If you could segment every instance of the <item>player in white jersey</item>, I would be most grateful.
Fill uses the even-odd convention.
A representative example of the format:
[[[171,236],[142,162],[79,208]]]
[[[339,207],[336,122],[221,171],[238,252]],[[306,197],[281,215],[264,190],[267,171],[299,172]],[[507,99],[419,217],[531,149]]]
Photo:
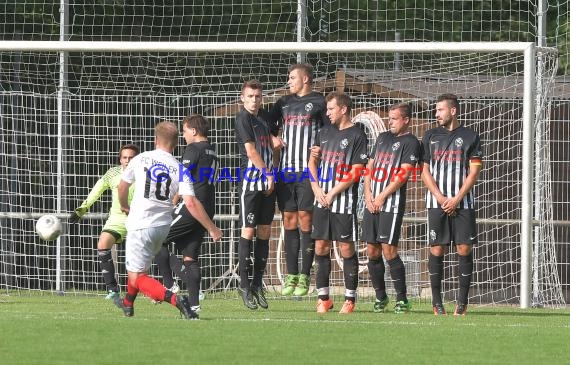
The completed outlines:
[[[133,159],[124,173],[118,188],[121,210],[128,215],[127,222],[126,267],[128,275],[127,293],[122,301],[122,308],[126,316],[134,315],[134,301],[139,291],[154,300],[168,302],[179,309],[182,315],[188,319],[197,319],[198,315],[191,309],[187,296],[178,296],[167,289],[157,280],[147,275],[153,259],[169,232],[172,220],[173,198],[177,193],[182,197],[189,211],[208,231],[215,242],[221,238],[222,233],[209,217],[201,203],[195,196],[190,178],[185,174],[179,174],[182,166],[171,154],[178,142],[178,131],[176,125],[170,122],[160,122],[155,128],[155,150],[142,153]],[[135,183],[135,192],[130,206],[127,199],[129,185]]]
[[[139,152],[139,148],[132,144],[128,144],[121,147],[119,151],[119,157],[120,165],[109,168],[105,174],[96,183],[87,197],[81,204],[69,217],[69,223],[75,223],[79,222],[89,209],[102,195],[105,191],[110,189],[112,192],[112,204],[110,209],[108,218],[100,234],[97,244],[97,249],[101,272],[108,292],[106,299],[111,299],[115,301],[120,301],[119,288],[115,275],[115,269],[111,249],[115,243],[121,243],[125,239],[126,233],[125,223],[127,216],[121,211],[118,196],[117,188],[121,180],[121,175],[130,162]],[[129,202],[132,197],[133,189],[129,190]]]

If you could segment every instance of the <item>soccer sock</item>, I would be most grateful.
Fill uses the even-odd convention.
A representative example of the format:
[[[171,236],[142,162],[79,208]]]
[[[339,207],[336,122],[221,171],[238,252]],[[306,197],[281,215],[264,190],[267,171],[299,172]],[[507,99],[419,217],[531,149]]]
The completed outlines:
[[[314,253],[315,244],[313,239],[311,237],[311,232],[304,232],[302,231],[300,236],[301,248],[302,266],[301,273],[309,276],[311,271],[315,254]]]
[[[140,291],[148,297],[157,301],[169,301],[170,298],[166,298],[165,295],[167,291],[172,295],[159,281],[145,274],[138,276],[136,281],[136,285]]]
[[[162,246],[158,253],[155,257],[155,261],[158,267],[160,274],[162,274],[163,281],[163,285],[168,288],[170,288],[173,286],[174,280],[170,266],[169,260],[170,256],[170,252],[166,246]]]
[[[432,293],[432,304],[442,304],[441,288],[441,284],[443,273],[444,266],[443,263],[444,256],[435,256],[430,253],[428,260],[428,269],[430,277],[430,281]]]
[[[286,265],[288,274],[295,275],[299,274],[298,267],[298,263],[300,243],[300,237],[298,228],[293,230],[285,230],[284,236]]]
[[[468,256],[458,256],[459,276],[459,291],[458,302],[464,304],[468,304],[468,299],[469,291],[471,283],[473,270],[473,256],[471,252]]]
[[[392,259],[387,261],[388,265],[389,265],[391,277],[393,281],[393,284],[397,294],[396,301],[407,301],[407,293],[405,273],[405,268],[404,264],[399,255]]]
[[[132,307],[139,291],[137,287],[132,284],[130,280],[128,280],[127,285],[127,293],[124,298],[123,300],[123,304],[128,307]]]
[[[345,287],[346,291],[345,300],[355,301],[355,292],[358,286],[358,258],[356,252],[349,258],[343,258],[343,271],[344,275]]]
[[[330,279],[331,263],[330,253],[326,255],[315,255],[315,261],[317,265],[316,281],[316,285],[317,289],[322,288],[329,288]],[[324,300],[328,299],[328,294],[326,298],[321,298],[321,295],[319,293],[319,298]]]
[[[186,285],[188,291],[189,297],[189,301],[191,306],[199,306],[199,293],[201,277],[201,270],[198,261],[192,260],[188,261],[184,261],[180,270],[181,274],[181,278]]]
[[[249,275],[251,268],[251,258],[250,260],[251,252],[252,240],[250,240],[240,237],[238,244],[238,263],[240,274],[241,288],[246,289],[250,289]]]
[[[368,269],[371,282],[376,294],[376,299],[381,300],[387,296],[385,282],[384,278],[385,274],[385,267],[384,262],[381,256],[376,259],[369,259],[368,265]]]
[[[100,263],[100,269],[106,286],[106,290],[109,291],[119,292],[119,288],[115,276],[115,272],[114,263],[112,258],[111,249],[98,249],[98,255]]]
[[[252,286],[256,288],[262,288],[262,281],[263,277],[266,267],[269,250],[269,239],[261,239],[257,238],[254,249],[254,272],[252,282]]]

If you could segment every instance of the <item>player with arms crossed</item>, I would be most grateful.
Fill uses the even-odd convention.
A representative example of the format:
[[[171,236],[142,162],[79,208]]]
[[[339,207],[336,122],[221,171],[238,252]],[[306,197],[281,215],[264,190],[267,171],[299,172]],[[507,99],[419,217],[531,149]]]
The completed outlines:
[[[477,241],[473,189],[482,167],[482,153],[480,139],[477,133],[458,122],[459,104],[456,96],[452,94],[443,94],[438,97],[436,103],[436,118],[438,126],[427,131],[422,140],[422,179],[428,190],[426,197],[426,206],[428,210],[428,241],[430,245],[428,264],[432,294],[433,311],[435,315],[447,315],[442,301],[441,286],[444,266],[443,261],[447,246],[454,244],[458,253],[459,292],[454,315],[466,315],[469,291],[473,269],[472,247]]]
[[[169,233],[162,247],[155,260],[163,277],[163,284],[172,291],[176,288],[172,274],[172,269],[182,280],[188,289],[189,301],[193,311],[197,312],[200,310],[199,295],[201,276],[201,269],[199,259],[200,250],[206,230],[189,212],[184,201],[180,201],[174,209],[174,216]],[[193,115],[183,119],[183,136],[187,144],[182,157],[185,173],[190,174],[196,198],[201,202],[211,220],[215,212],[215,179],[218,166],[218,157],[213,146],[208,142],[209,124],[207,119],[200,115]],[[182,262],[174,255],[170,255],[169,244],[174,244],[176,251],[182,255]]]
[[[362,171],[367,161],[367,136],[359,126],[353,124],[350,119],[351,101],[346,94],[334,92],[327,95],[327,114],[332,123],[319,131],[315,140],[315,145],[320,147],[320,158],[312,154],[309,160],[309,167],[312,178],[311,185],[316,199],[313,218],[314,227],[312,236],[315,240],[315,259],[317,267],[316,282],[318,298],[317,313],[325,313],[334,307],[329,295],[331,263],[331,241],[336,240],[343,260],[345,288],[345,301],[340,313],[350,313],[354,312],[358,282],[358,259],[354,243],[357,239],[357,211],[359,171]]]
[[[102,195],[109,188],[112,192],[112,202],[108,218],[102,230],[97,244],[97,248],[101,271],[106,287],[108,293],[106,299],[111,299],[118,303],[121,299],[119,293],[119,287],[115,275],[115,268],[111,250],[114,244],[123,242],[127,232],[125,226],[127,215],[121,211],[117,188],[121,180],[121,176],[131,160],[139,153],[139,149],[136,145],[128,144],[121,147],[119,151],[119,157],[120,165],[112,167],[98,180],[87,197],[78,208],[76,208],[69,218],[69,223],[75,223],[79,222],[89,209]],[[129,202],[132,197],[133,189],[129,190]]]
[[[311,237],[314,196],[309,179],[300,177],[307,171],[310,151],[317,133],[323,126],[330,123],[326,115],[326,103],[322,94],[313,91],[313,70],[310,64],[302,63],[292,65],[289,69],[288,84],[290,94],[279,99],[270,111],[270,118],[282,127],[282,135],[284,146],[281,153],[279,169],[284,177],[276,183],[276,189],[278,204],[283,216],[284,234],[284,244],[287,273],[282,291],[282,295],[304,296],[308,293],[310,282],[310,272],[314,258],[314,242]],[[299,251],[301,252],[302,265],[299,271]]]
[[[139,291],[154,300],[168,302],[179,309],[182,315],[188,319],[197,319],[198,315],[192,310],[186,296],[178,296],[165,288],[159,281],[147,275],[153,259],[169,233],[172,220],[172,200],[175,194],[180,193],[190,213],[204,226],[215,241],[219,240],[222,234],[209,217],[201,203],[195,196],[193,186],[188,176],[179,174],[179,163],[171,154],[178,142],[178,131],[176,125],[170,122],[160,122],[155,128],[155,150],[142,153],[133,159],[123,174],[118,190],[121,209],[128,215],[127,224],[126,264],[128,278],[127,292],[122,303],[122,308],[126,316],[134,316],[134,302]],[[127,199],[128,187],[135,182],[135,191],[131,204],[131,210]]]
[[[371,154],[367,167],[368,172],[364,177],[364,194],[366,207],[361,228],[363,241],[367,242],[368,266],[369,275],[376,293],[375,312],[382,312],[388,304],[388,298],[384,279],[385,269],[383,255],[389,265],[391,275],[397,295],[394,309],[395,313],[401,313],[408,312],[411,308],[406,295],[405,267],[398,253],[398,245],[406,202],[406,189],[408,179],[415,171],[421,153],[419,140],[410,132],[411,108],[406,102],[390,106],[389,113],[389,130],[379,135]]]
[[[245,306],[250,309],[257,309],[259,305],[267,310],[268,306],[262,285],[262,281],[266,266],[269,250],[269,241],[275,208],[274,176],[272,172],[274,164],[273,144],[269,128],[264,119],[264,112],[260,110],[262,102],[262,84],[256,80],[245,81],[242,87],[241,98],[244,108],[235,116],[235,128],[236,140],[240,155],[240,165],[241,173],[239,187],[241,234],[238,243],[238,262],[240,274],[240,292]],[[254,235],[257,230],[257,236],[253,251],[253,274],[251,283],[249,279],[251,268],[251,255]]]

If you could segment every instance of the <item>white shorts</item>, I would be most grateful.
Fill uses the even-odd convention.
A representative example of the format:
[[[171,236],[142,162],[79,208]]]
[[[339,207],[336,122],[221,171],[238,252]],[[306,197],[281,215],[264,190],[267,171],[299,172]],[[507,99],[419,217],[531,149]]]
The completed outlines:
[[[132,272],[141,273],[146,272],[150,269],[153,259],[160,249],[170,230],[170,225],[162,225],[164,226],[152,227],[135,230],[129,230],[127,234],[125,252],[126,263],[125,264],[127,271]]]

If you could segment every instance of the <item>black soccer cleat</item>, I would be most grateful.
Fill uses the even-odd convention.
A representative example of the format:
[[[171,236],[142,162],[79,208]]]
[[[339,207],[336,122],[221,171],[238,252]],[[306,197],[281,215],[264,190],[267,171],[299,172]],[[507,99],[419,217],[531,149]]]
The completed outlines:
[[[467,312],[467,304],[459,303],[457,303],[455,308],[454,315],[455,316],[465,316]]]
[[[446,316],[447,314],[444,306],[440,303],[437,303],[433,305],[433,312],[435,316]]]
[[[254,310],[258,308],[258,306],[255,299],[254,298],[250,289],[238,288],[238,291],[240,294],[244,304],[248,309]]]
[[[261,308],[268,309],[268,304],[267,300],[265,296],[265,292],[262,288],[258,288],[252,287],[251,292],[253,297],[257,303]]]
[[[192,320],[198,320],[199,318],[198,314],[193,310],[192,309],[189,303],[188,296],[178,295],[176,298],[176,306],[180,311],[181,316],[185,319]]]

